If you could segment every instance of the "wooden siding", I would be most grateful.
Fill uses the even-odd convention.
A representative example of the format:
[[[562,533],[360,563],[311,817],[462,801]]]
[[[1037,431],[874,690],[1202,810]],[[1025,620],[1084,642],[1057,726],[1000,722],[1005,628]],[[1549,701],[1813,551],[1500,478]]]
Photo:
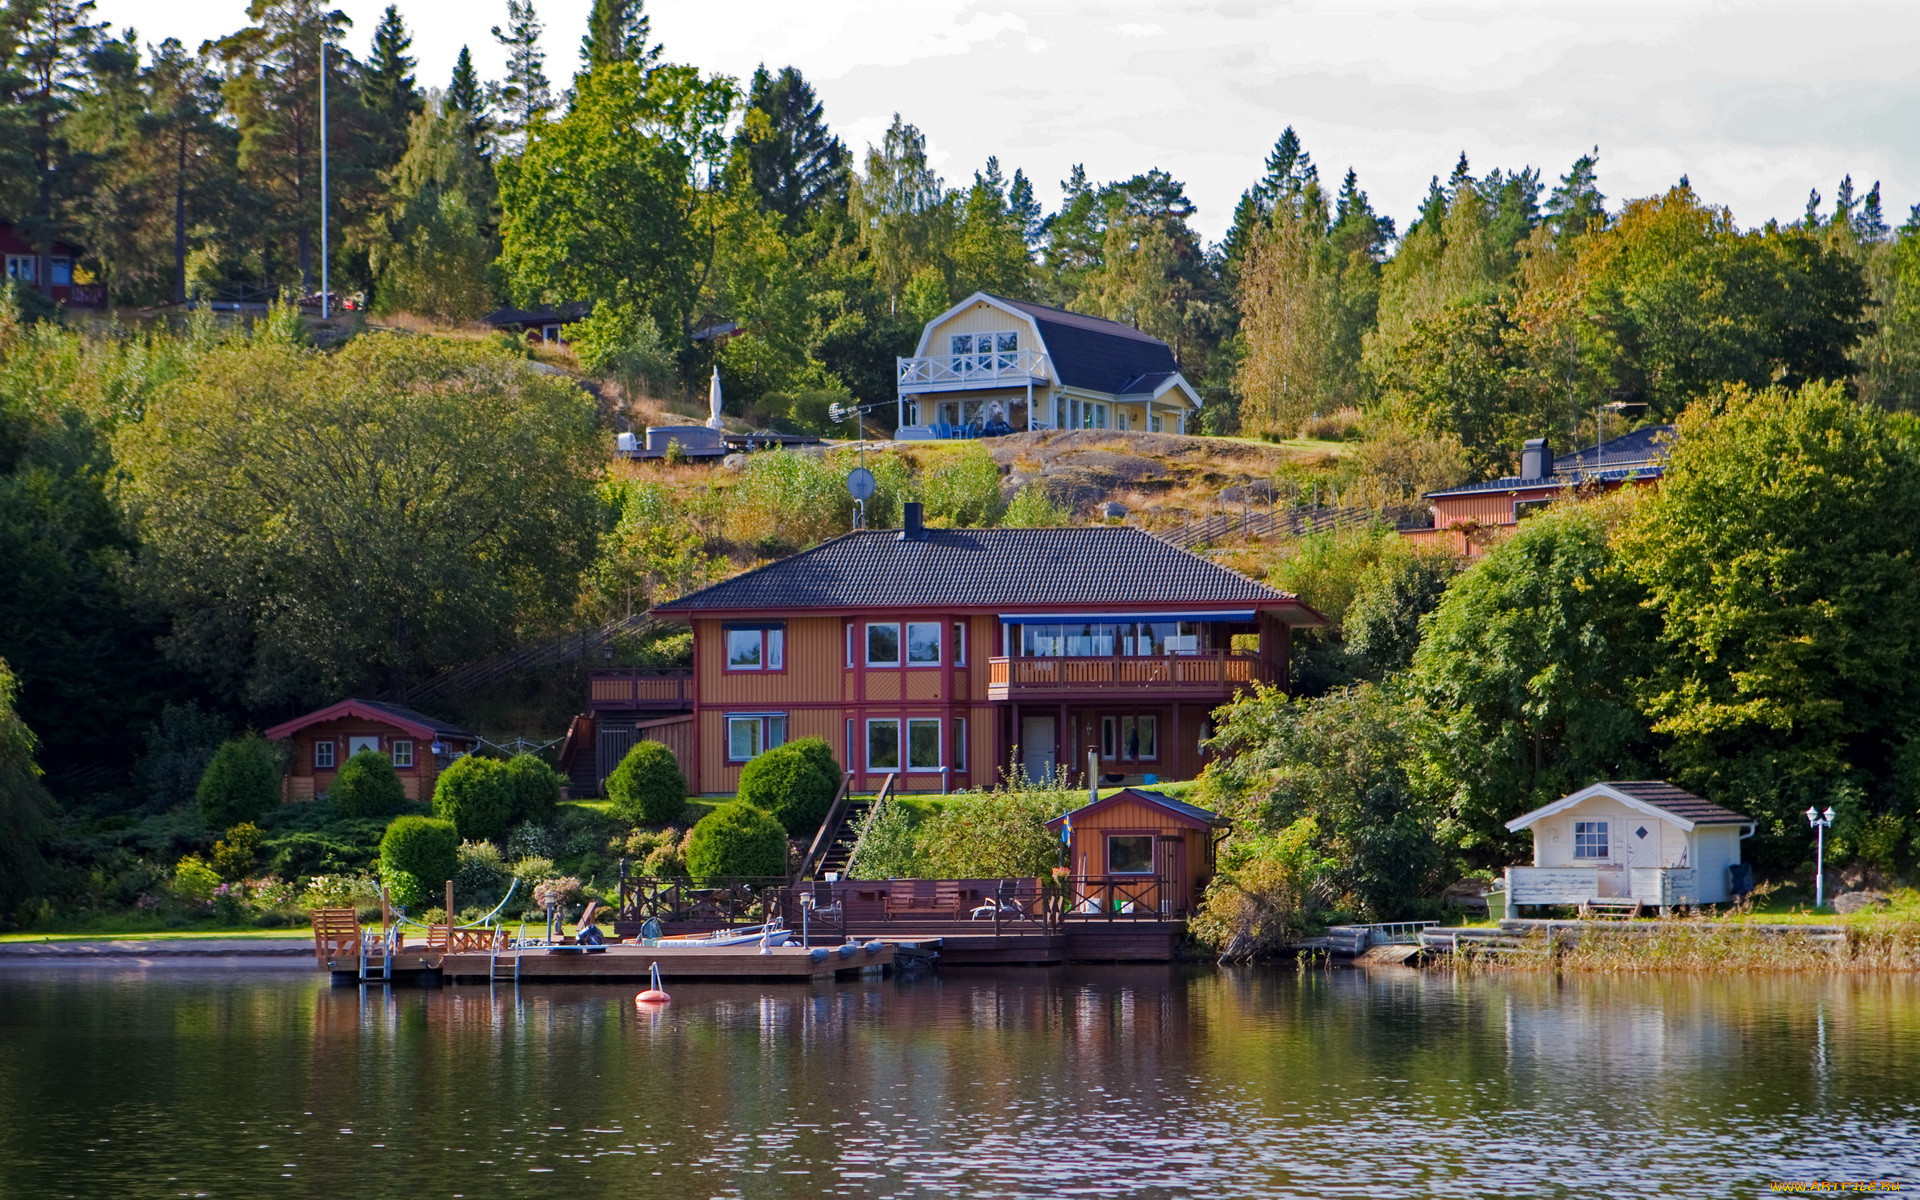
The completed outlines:
[[[1144,834],[1156,837],[1180,837],[1179,844],[1155,841],[1155,874],[1176,883],[1189,911],[1194,908],[1211,875],[1209,861],[1212,831],[1181,825],[1163,810],[1125,796],[1105,809],[1072,821],[1069,869],[1076,875],[1107,876],[1106,837],[1113,834]]]
[[[784,620],[784,671],[726,671],[724,626],[732,622],[705,618],[695,621],[697,697],[702,707],[721,706],[737,709],[819,701],[822,682],[844,669],[844,644],[840,620],[828,617],[804,617]]]
[[[394,768],[409,800],[430,799],[438,773],[432,752],[433,737],[422,738],[398,726],[361,717],[344,717],[307,727],[288,740],[291,748],[289,765],[281,787],[284,801],[311,799],[328,792],[340,766],[347,762],[350,737],[377,737],[379,751],[390,756],[395,739],[413,742],[413,766]],[[326,741],[334,743],[335,766],[322,769],[314,765],[314,743]],[[455,743],[461,749],[467,749],[466,743]]]

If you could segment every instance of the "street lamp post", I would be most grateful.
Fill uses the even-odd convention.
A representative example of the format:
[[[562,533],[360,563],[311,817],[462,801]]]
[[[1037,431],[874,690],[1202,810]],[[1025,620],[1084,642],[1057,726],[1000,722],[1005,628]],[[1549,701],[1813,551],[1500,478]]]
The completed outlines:
[[[1816,831],[1816,910],[1823,906],[1824,898],[1823,878],[1824,860],[1824,830],[1832,825],[1835,813],[1830,806],[1822,813],[1811,807],[1804,813],[1808,822]]]

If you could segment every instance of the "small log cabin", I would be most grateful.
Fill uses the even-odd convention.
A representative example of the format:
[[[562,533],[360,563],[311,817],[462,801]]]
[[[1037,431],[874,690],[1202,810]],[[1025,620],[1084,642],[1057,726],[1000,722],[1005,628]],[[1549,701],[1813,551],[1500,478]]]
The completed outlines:
[[[1193,912],[1215,871],[1215,843],[1231,824],[1219,815],[1153,790],[1128,788],[1054,818],[1047,826],[1061,835],[1066,847],[1077,907],[1127,906],[1173,915]]]
[[[1201,768],[1213,710],[1260,682],[1284,689],[1288,681],[1291,627],[1325,622],[1297,599],[1133,528],[939,529],[924,526],[920,505],[909,503],[901,530],[859,530],[657,607],[654,615],[692,625],[695,663],[690,680],[594,673],[595,696],[627,687],[691,711],[693,760],[681,764],[696,794],[737,792],[740,769],[762,751],[797,737],[823,737],[861,790],[875,789],[891,774],[903,792],[946,792],[993,784],[1012,765],[1038,781],[1079,772],[1093,751],[1107,786],[1193,778]]]
[[[284,801],[310,800],[327,794],[340,766],[355,753],[368,748],[384,754],[391,760],[410,801],[431,800],[438,773],[452,760],[479,748],[479,736],[448,723],[406,708],[382,702],[348,699],[265,730],[266,739],[291,742],[291,758],[282,788]]]

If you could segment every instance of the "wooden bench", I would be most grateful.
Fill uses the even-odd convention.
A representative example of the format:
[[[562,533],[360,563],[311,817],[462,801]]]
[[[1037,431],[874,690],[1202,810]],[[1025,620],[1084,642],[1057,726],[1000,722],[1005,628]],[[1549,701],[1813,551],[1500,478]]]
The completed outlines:
[[[1584,919],[1600,918],[1617,919],[1637,918],[1643,905],[1640,900],[1629,897],[1595,897],[1584,901],[1579,907],[1579,915]]]
[[[938,916],[956,920],[962,918],[970,896],[957,881],[897,881],[889,887],[882,911],[887,919],[913,915]]]
[[[317,908],[311,911],[316,958],[323,969],[332,960],[358,959],[361,953],[364,935],[355,910],[351,908]]]

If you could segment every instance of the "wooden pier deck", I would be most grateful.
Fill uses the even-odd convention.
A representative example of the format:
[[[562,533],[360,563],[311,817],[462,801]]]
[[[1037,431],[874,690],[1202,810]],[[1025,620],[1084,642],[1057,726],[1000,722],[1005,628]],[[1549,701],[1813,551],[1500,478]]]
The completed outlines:
[[[438,967],[444,977],[457,980],[519,978],[521,982],[555,980],[644,980],[652,964],[658,963],[665,980],[722,979],[813,979],[893,965],[896,946],[883,941],[871,950],[867,944],[807,949],[799,946],[770,947],[764,952],[756,945],[724,947],[651,947],[615,944],[598,953],[533,948],[508,950],[496,956],[485,953],[456,953],[444,955]]]

